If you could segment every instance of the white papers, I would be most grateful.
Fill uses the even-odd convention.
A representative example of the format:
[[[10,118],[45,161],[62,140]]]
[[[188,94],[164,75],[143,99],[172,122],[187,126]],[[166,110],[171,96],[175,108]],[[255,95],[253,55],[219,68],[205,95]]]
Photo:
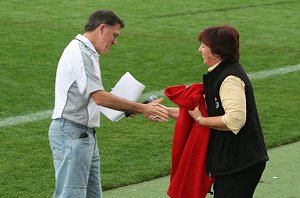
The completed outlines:
[[[129,72],[126,72],[117,83],[111,92],[111,94],[127,99],[131,101],[136,101],[144,90],[145,86],[134,78]],[[124,112],[111,109],[101,106],[100,105],[100,110],[106,117],[112,121],[118,121],[124,117],[125,117],[125,113]]]

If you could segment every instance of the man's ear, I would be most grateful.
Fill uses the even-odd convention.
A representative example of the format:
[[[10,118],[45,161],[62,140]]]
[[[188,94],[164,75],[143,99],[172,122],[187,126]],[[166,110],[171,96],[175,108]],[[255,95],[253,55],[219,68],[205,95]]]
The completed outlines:
[[[104,29],[106,26],[105,24],[101,24],[101,26],[100,24],[98,28],[101,34],[103,33]]]

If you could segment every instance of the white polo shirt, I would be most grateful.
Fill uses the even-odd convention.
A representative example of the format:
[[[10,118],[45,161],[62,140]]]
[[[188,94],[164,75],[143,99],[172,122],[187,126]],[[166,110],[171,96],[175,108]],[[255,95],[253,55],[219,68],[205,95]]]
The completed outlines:
[[[90,96],[90,94],[98,90],[104,90],[103,84],[102,82],[99,61],[99,55],[90,41],[82,35],[77,35],[75,39],[71,41],[64,51],[59,61],[57,68],[55,87],[55,105],[52,119],[64,118],[85,126],[93,128],[100,127],[100,109],[99,107]]]

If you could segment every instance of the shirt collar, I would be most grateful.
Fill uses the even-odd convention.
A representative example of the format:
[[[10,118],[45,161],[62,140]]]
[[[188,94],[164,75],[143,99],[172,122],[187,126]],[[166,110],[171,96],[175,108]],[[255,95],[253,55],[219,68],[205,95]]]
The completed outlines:
[[[208,68],[208,72],[210,72],[216,68],[221,62],[220,60],[219,62],[218,62],[214,65]]]
[[[99,55],[96,50],[92,43],[91,43],[89,39],[84,36],[80,34],[79,34],[74,38],[76,39],[83,43],[89,50],[93,52],[94,55],[99,56]]]

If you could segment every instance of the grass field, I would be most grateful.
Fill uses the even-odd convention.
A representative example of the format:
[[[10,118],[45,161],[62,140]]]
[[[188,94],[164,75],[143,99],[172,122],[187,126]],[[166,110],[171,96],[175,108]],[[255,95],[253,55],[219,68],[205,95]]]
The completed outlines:
[[[300,182],[299,184],[300,175],[294,173],[298,171],[298,167],[294,165],[300,163],[300,158],[295,157],[298,153],[300,146],[300,141],[290,144],[274,148],[268,150],[270,160],[267,164],[266,168],[256,189],[253,198],[298,198],[300,191]],[[152,180],[107,191],[103,193],[105,198],[146,198],[167,198],[166,189],[168,189],[170,177],[168,176]],[[213,198],[213,196],[208,194],[205,198]]]
[[[101,67],[105,87],[108,91],[127,70],[146,86],[145,94],[164,90],[167,86],[200,82],[207,68],[202,62],[202,58],[197,52],[199,45],[197,38],[199,31],[210,25],[231,24],[239,29],[241,36],[241,62],[248,73],[267,71],[300,64],[300,12],[300,2],[296,0],[271,0],[265,1],[251,0],[203,1],[193,0],[186,2],[177,0],[165,1],[157,0],[147,1],[113,0],[95,1],[66,0],[62,1],[33,1],[15,0],[7,1],[1,0],[0,5],[0,36],[1,40],[0,57],[0,123],[8,118],[13,119],[18,116],[53,110],[55,72],[58,60],[65,47],[78,33],[82,33],[83,27],[89,14],[97,9],[112,9],[124,19],[126,25],[122,32],[117,45],[113,47],[109,55],[101,57]],[[105,117],[101,118],[102,127],[97,130],[99,148],[101,155],[101,177],[104,190],[148,180],[169,174],[174,120],[162,124],[152,123],[139,115],[135,119],[124,119],[116,123],[109,122]],[[51,121],[49,116],[36,121],[12,125],[0,124],[0,197],[50,197],[54,189],[54,173],[48,139],[48,128]],[[300,140],[300,99],[299,70],[265,77],[253,79],[256,98],[268,148]],[[172,105],[169,101],[165,100],[163,104]]]

